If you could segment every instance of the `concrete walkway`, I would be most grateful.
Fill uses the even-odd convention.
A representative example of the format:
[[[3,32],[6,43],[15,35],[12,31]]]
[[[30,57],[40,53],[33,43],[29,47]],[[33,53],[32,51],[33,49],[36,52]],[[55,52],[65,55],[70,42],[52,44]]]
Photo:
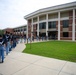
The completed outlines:
[[[11,51],[8,56],[6,56],[4,63],[0,63],[0,75],[76,75],[76,63],[65,61],[60,60],[51,58],[44,57],[30,54],[22,53],[21,52],[25,47],[25,45],[23,44],[18,44],[16,48]]]

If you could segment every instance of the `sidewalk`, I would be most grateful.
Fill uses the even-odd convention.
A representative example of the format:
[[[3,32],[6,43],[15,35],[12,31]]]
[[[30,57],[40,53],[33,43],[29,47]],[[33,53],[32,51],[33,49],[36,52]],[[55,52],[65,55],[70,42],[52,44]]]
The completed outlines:
[[[25,47],[25,45],[23,44],[18,44],[16,48],[11,51],[8,56],[6,56],[4,63],[0,63],[0,75],[76,75],[76,63],[65,61],[60,60],[51,58],[44,57],[30,54],[22,53],[21,52]]]

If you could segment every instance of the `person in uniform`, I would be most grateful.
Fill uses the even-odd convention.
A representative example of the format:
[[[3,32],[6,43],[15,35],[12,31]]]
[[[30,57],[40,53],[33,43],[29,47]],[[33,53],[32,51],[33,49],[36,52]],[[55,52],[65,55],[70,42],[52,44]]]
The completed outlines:
[[[6,33],[8,32],[4,32],[3,37],[3,39],[5,43],[6,55],[8,55],[7,44],[7,37],[6,39],[7,34]]]
[[[10,34],[6,31],[3,36],[3,38],[5,42],[6,54],[7,56],[9,52],[9,35],[7,34]]]
[[[4,61],[4,41],[2,35],[0,33],[0,59],[3,64]]]
[[[24,43],[26,43],[26,35],[24,33]]]

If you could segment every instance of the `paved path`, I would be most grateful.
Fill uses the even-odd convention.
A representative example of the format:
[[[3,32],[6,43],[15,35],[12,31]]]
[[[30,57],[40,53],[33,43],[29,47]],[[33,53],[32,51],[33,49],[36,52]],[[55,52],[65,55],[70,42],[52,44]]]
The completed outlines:
[[[76,63],[64,61],[56,59],[44,57],[40,56],[34,55],[23,53],[20,52],[25,48],[25,45],[23,44],[18,44],[16,48],[12,50],[14,51],[10,52],[8,56],[6,56],[5,61],[5,62],[1,64],[0,62],[0,75],[76,75]]]

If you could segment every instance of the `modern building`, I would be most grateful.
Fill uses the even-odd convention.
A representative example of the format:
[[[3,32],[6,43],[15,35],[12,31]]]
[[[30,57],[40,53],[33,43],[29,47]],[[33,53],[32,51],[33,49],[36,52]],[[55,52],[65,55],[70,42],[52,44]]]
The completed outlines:
[[[36,11],[25,16],[24,15],[24,19],[28,20],[27,21],[27,37],[32,37],[30,36],[34,35],[34,37],[39,36],[47,36],[52,38],[53,40],[53,37],[56,37],[57,40],[70,40],[75,41],[76,39],[76,2],[72,2],[70,3],[64,4],[55,6],[42,9],[40,9]]]

